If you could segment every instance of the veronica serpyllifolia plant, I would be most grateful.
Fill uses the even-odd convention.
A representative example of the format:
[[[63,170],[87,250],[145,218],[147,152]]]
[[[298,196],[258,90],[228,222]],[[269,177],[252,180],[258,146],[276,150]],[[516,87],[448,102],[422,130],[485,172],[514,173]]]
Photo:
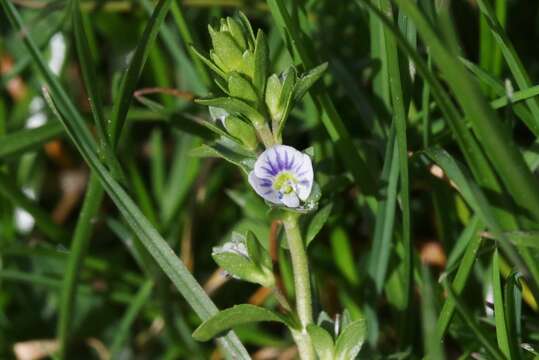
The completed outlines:
[[[364,322],[352,322],[346,325],[360,331],[335,333],[336,341],[324,328],[313,324],[312,298],[308,260],[298,220],[301,216],[317,209],[320,192],[315,182],[315,174],[311,158],[308,154],[288,145],[281,144],[284,126],[292,108],[322,75],[328,65],[323,64],[300,76],[293,66],[279,74],[271,73],[268,47],[263,30],[258,30],[256,36],[246,17],[240,12],[236,18],[221,19],[218,27],[209,26],[212,48],[207,55],[195,49],[196,53],[215,74],[214,79],[220,94],[213,97],[196,100],[200,104],[208,106],[211,120],[203,124],[218,135],[215,141],[204,145],[195,152],[199,155],[221,157],[238,166],[244,171],[253,190],[264,199],[269,207],[284,226],[293,268],[295,291],[295,309],[290,308],[286,299],[275,286],[276,282],[272,269],[271,258],[252,233],[241,234],[235,233],[229,241],[213,250],[213,259],[234,278],[274,288],[277,299],[282,306],[283,312],[278,313],[262,308],[245,304],[225,310],[202,324],[193,335],[197,340],[207,340],[238,324],[257,321],[279,321],[288,326],[295,341],[302,359],[328,358],[327,354],[339,359],[353,359],[360,349],[364,331]],[[320,336],[331,341],[318,341]]]

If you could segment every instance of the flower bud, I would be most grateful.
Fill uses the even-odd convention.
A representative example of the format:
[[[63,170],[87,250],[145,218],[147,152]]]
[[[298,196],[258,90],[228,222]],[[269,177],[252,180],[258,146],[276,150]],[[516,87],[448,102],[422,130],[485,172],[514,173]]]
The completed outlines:
[[[247,75],[251,79],[254,74],[254,54],[246,35],[242,25],[230,17],[222,20],[218,31],[211,26],[208,27],[212,43],[213,48],[210,52],[210,58],[219,69],[226,75],[231,72],[236,72]]]

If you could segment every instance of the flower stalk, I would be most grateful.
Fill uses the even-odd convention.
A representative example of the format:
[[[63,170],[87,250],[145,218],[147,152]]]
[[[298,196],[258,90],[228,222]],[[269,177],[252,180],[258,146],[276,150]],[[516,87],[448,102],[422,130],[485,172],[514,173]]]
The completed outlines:
[[[296,310],[301,325],[301,329],[292,332],[294,338],[298,347],[299,353],[302,360],[306,360],[315,359],[314,349],[309,335],[306,330],[307,326],[313,322],[312,305],[312,298],[309,271],[308,262],[306,251],[301,234],[298,223],[299,214],[284,210],[282,219],[286,234],[292,262],[296,300]]]

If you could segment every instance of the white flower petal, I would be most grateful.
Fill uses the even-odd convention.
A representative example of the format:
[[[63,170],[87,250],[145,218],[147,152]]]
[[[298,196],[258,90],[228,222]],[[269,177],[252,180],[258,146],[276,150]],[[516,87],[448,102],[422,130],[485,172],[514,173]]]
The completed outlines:
[[[254,171],[251,171],[248,176],[248,180],[250,184],[256,192],[256,193],[262,197],[266,200],[273,203],[278,204],[282,203],[279,198],[279,194],[274,190],[272,186],[272,182],[270,179],[257,177]]]
[[[281,200],[286,206],[291,208],[295,208],[299,206],[299,199],[296,193],[292,192],[291,193],[283,195]]]
[[[305,154],[302,154],[303,158],[303,161],[296,175],[298,180],[297,190],[299,198],[304,201],[308,198],[311,192],[314,178],[314,174],[311,160],[309,156]]]
[[[292,147],[284,145],[277,145],[265,150],[257,159],[254,170],[256,175],[263,178],[269,177],[273,177],[283,170],[291,170],[299,164],[297,161],[302,159],[303,154]]]

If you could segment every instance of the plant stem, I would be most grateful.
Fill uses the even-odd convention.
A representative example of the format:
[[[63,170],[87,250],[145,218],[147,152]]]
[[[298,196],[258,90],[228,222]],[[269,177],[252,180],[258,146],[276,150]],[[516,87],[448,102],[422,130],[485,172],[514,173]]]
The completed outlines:
[[[300,358],[304,360],[316,359],[311,340],[305,328],[313,322],[311,290],[307,255],[298,225],[298,219],[299,215],[291,212],[285,212],[282,219],[287,237],[292,262],[296,300],[296,307],[301,326],[300,331],[291,331],[298,347]]]

